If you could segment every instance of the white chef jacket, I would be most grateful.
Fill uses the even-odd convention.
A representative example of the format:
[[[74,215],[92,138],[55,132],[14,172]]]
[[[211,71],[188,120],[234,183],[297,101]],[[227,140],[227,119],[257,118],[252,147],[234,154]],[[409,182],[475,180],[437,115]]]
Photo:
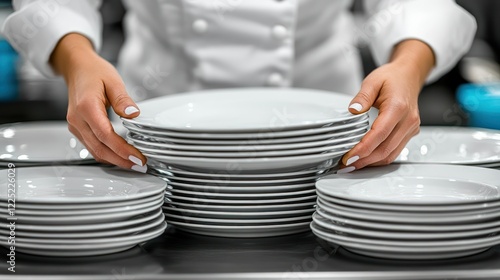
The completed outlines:
[[[454,66],[459,59],[470,48],[476,29],[475,19],[452,0],[366,0],[364,4],[368,19],[360,28],[355,25],[349,9],[352,4],[351,0],[125,0],[124,4],[128,9],[125,20],[126,40],[119,57],[119,69],[126,83],[129,94],[136,100],[173,93],[212,88],[256,86],[297,87],[321,89],[355,95],[361,83],[362,72],[359,54],[355,46],[359,38],[363,39],[369,43],[377,64],[387,63],[394,46],[402,40],[413,38],[427,43],[435,53],[437,63],[428,80],[434,80]],[[15,12],[5,21],[3,33],[17,50],[26,57],[46,76],[53,76],[54,72],[48,63],[50,55],[57,43],[65,34],[76,32],[84,35],[90,39],[98,51],[101,45],[101,21],[99,12],[100,0],[13,0]]]

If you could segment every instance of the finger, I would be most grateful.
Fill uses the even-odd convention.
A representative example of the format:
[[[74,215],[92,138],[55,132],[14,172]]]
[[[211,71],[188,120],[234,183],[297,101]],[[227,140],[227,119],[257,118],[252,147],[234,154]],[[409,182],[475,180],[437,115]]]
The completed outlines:
[[[401,109],[388,108],[384,110],[381,110],[379,115],[374,122],[371,128],[356,146],[347,153],[342,157],[342,162],[346,167],[361,159],[365,158],[371,154],[381,143],[387,139],[401,119],[405,111]]]
[[[372,79],[369,75],[363,82],[360,89],[359,93],[351,100],[348,110],[353,114],[358,114],[363,113],[369,110],[372,106],[377,98],[382,87],[383,82],[379,79]]]
[[[115,113],[120,116],[126,118],[133,118],[137,117],[140,113],[138,107],[129,95],[127,94],[125,86],[122,80],[118,78],[113,79],[109,79],[105,84],[105,89],[108,100]]]
[[[407,142],[417,133],[418,129],[417,127],[411,127],[405,122],[399,124],[392,134],[378,147],[369,156],[358,161],[353,165],[356,169],[360,169],[374,164],[379,162],[379,165],[386,165],[391,163],[395,158],[391,158],[394,156],[394,151],[400,148],[401,145],[404,146],[400,149],[403,149]]]
[[[95,99],[92,103],[85,104],[84,111],[94,113],[85,115],[85,120],[97,139],[111,150],[123,159],[130,161],[136,165],[143,166],[147,160],[137,149],[127,143],[125,139],[116,134],[107,116],[104,105]]]
[[[368,160],[365,162],[361,161],[356,163],[349,166],[347,166],[343,164],[340,165],[338,170],[337,172],[338,174],[347,173],[363,168],[366,166],[378,166],[385,165],[389,164],[394,161],[405,147],[406,145],[413,136],[417,134],[419,130],[417,129],[418,130],[414,133],[413,133],[406,135],[403,139],[393,151],[388,156],[381,160],[377,162],[369,164],[367,164]]]
[[[414,136],[418,134],[419,130],[418,130],[414,133],[410,134],[405,137],[394,151],[387,157],[386,158],[374,163],[370,164],[370,166],[380,166],[387,165],[391,163],[399,156],[402,151],[406,146],[406,145]]]
[[[93,151],[91,147],[86,143],[78,130],[72,125],[68,124],[68,128],[71,133],[76,137],[77,137],[80,142],[86,147],[89,152],[93,155]],[[111,164],[110,162],[104,159],[100,159],[99,162],[102,163],[107,164]],[[95,160],[95,157],[94,158]],[[97,159],[96,160],[97,162]]]
[[[144,173],[148,170],[146,166],[140,166],[134,163],[129,160],[124,159],[115,153],[108,147],[101,142],[93,133],[92,129],[88,125],[82,124],[80,126],[80,132],[84,140],[94,157],[100,162],[105,161],[121,167],[126,169],[130,169]]]
[[[105,163],[112,163],[121,167],[126,168],[131,168],[132,163],[128,162],[120,157],[117,158],[120,160],[116,160],[116,154],[115,157],[111,157],[105,154],[106,150],[100,147],[104,145],[98,141],[93,134],[89,126],[82,121],[77,124],[78,126],[78,132],[82,140],[85,144],[87,148],[98,162]]]

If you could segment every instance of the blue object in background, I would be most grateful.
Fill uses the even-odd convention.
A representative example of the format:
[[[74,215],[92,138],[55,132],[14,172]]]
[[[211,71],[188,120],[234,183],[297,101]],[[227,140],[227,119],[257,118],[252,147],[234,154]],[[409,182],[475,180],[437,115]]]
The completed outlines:
[[[0,101],[7,101],[16,100],[18,93],[18,85],[17,70],[18,54],[10,45],[4,38],[0,38]]]
[[[496,129],[500,129],[500,83],[494,83],[490,84],[466,84],[459,87],[457,93],[457,98],[458,102],[462,108],[469,116],[469,126]]]

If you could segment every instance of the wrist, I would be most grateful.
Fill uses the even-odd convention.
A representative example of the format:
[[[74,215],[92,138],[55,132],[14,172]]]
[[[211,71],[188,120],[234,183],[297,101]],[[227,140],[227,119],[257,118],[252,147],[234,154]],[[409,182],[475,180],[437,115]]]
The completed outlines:
[[[411,39],[403,41],[396,45],[391,56],[390,63],[396,65],[400,69],[407,72],[416,79],[420,86],[423,86],[429,74],[435,66],[435,55],[431,48],[425,43],[418,40]]]
[[[82,35],[74,33],[67,34],[59,41],[51,55],[50,59],[50,63],[56,73],[62,75],[67,80],[76,69],[80,65],[86,61],[91,57],[96,55],[92,44],[89,39]]]

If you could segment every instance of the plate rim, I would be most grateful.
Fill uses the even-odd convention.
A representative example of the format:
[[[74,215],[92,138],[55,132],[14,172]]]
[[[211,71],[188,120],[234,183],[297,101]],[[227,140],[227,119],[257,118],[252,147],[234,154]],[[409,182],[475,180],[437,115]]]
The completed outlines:
[[[205,140],[211,141],[212,140],[239,140],[243,141],[262,140],[268,140],[270,139],[280,141],[276,139],[289,138],[311,136],[319,134],[325,134],[337,132],[343,132],[350,129],[367,128],[369,127],[369,118],[366,112],[365,114],[360,116],[355,122],[339,125],[315,128],[311,128],[300,130],[291,130],[271,132],[239,133],[222,133],[218,134],[214,133],[194,133],[160,130],[152,130],[125,123],[122,124],[126,129],[140,135],[151,135],[157,137],[163,137]]]
[[[414,139],[419,139],[419,137],[423,137],[423,134],[430,133],[428,134],[434,133],[436,129],[444,130],[448,137],[452,140],[453,136],[448,134],[453,133],[465,136],[470,136],[474,133],[481,132],[489,135],[490,138],[492,134],[498,137],[500,141],[500,130],[489,129],[485,128],[473,127],[443,126],[422,126],[419,135],[414,136]],[[473,159],[465,160],[439,161],[428,161],[402,160],[398,157],[394,162],[398,163],[419,164],[453,164],[466,165],[479,164],[500,163],[500,157],[498,154],[496,157],[480,160]],[[493,138],[488,140],[494,140]],[[411,142],[407,144],[408,146]],[[500,147],[500,143],[498,146]]]
[[[16,190],[16,201],[20,203],[60,203],[64,204],[79,203],[118,202],[139,199],[160,193],[166,189],[167,183],[159,178],[149,174],[143,174],[127,170],[114,167],[90,166],[70,166],[63,165],[59,166],[46,166],[28,167],[17,170],[23,172],[34,172],[47,173],[54,176],[53,168],[71,169],[71,172],[83,172],[84,170],[92,173],[94,179],[97,173],[106,173],[117,180],[125,181],[129,184],[138,184],[143,186],[138,187],[137,193],[126,195],[128,196],[109,196],[87,197],[22,197]],[[7,201],[6,183],[0,190],[4,190],[0,196],[0,201]],[[0,182],[6,182],[8,169],[0,170],[0,174],[4,175]],[[128,172],[126,174],[137,178],[123,178],[116,173]],[[19,172],[16,170],[16,188],[19,181]],[[79,179],[84,177],[76,175]],[[71,174],[65,176],[71,178]]]
[[[188,99],[202,100],[215,98],[220,95],[233,95],[248,96],[249,92],[255,96],[256,92],[262,92],[269,96],[269,93],[282,95],[286,94],[289,99],[292,94],[298,96],[305,93],[309,95],[315,94],[314,98],[303,98],[302,100],[308,102],[315,101],[313,105],[325,106],[325,103],[315,100],[322,99],[328,99],[327,104],[331,104],[331,110],[338,110],[345,109],[346,114],[349,112],[347,107],[353,96],[336,92],[331,92],[322,90],[302,88],[278,88],[256,87],[250,88],[234,88],[214,89],[190,92],[164,96],[140,102],[137,104],[139,108],[146,107],[159,102],[167,102],[171,104],[179,103],[184,104],[190,100]],[[215,132],[228,131],[228,129],[222,128],[190,128],[173,124],[160,124],[150,123],[149,126],[165,129],[193,132],[205,132],[210,131]],[[335,121],[340,121],[344,119],[339,117],[332,119],[328,119],[317,121],[312,124],[304,124],[288,125],[286,129],[299,129],[312,126],[319,126],[331,123]],[[246,128],[240,128],[236,130],[241,131],[269,130],[273,128],[262,126],[254,126]],[[141,116],[133,119],[122,118],[128,122],[143,125],[146,121],[141,121]],[[337,107],[333,107],[336,103],[332,101],[347,103],[345,108]],[[354,118],[360,115],[355,115],[351,114],[346,117]],[[235,129],[229,129],[229,131],[236,131]],[[148,111],[152,112],[151,107]]]
[[[500,199],[500,170],[476,167],[457,165],[435,164],[390,164],[390,165],[378,167],[371,167],[345,174],[331,174],[319,179],[316,183],[316,187],[321,192],[327,195],[344,199],[370,203],[414,205],[453,205],[475,203],[480,201],[466,201],[468,202],[459,201],[406,201],[402,202],[380,197],[354,197],[345,193],[348,187],[360,183],[366,182],[368,179],[359,178],[359,176],[365,176],[376,175],[376,178],[387,178],[390,176],[406,177],[406,173],[405,169],[413,169],[413,171],[422,172],[422,170],[429,172],[439,170],[439,174],[435,175],[429,175],[421,174],[420,176],[426,176],[434,178],[453,179],[468,181],[477,180],[478,183],[497,187],[497,195],[483,200],[479,202],[488,202]],[[498,176],[499,181],[489,180],[485,180],[484,175],[486,172]],[[335,180],[336,184],[325,185],[331,180]],[[443,172],[448,172],[452,176],[444,177]],[[419,175],[412,174],[413,178]],[[381,171],[388,171],[382,174]],[[477,175],[478,171],[481,175]]]

